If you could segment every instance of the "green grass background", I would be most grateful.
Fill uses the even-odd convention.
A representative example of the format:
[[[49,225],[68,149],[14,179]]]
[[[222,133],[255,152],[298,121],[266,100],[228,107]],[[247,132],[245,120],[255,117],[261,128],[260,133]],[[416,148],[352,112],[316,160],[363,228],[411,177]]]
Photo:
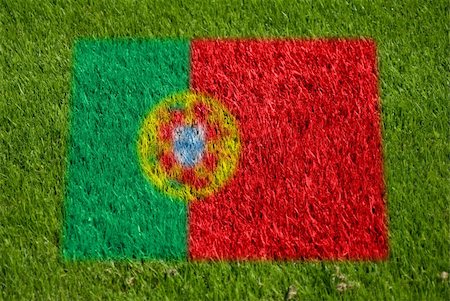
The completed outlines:
[[[450,269],[449,194],[449,58],[449,1],[322,1],[221,1],[215,0],[175,2],[157,1],[142,3],[138,1],[34,1],[0,0],[0,299],[71,299],[122,299],[187,300],[210,299],[251,300],[283,300],[290,285],[296,286],[297,294],[293,299],[445,300],[450,298],[449,281],[440,279],[439,274]],[[60,249],[68,132],[69,100],[71,85],[72,50],[75,40],[80,37],[286,37],[372,37],[378,42],[385,161],[388,196],[390,255],[388,261],[377,263],[359,262],[213,263],[141,262],[63,262]],[[342,292],[338,290],[341,281],[354,286]]]

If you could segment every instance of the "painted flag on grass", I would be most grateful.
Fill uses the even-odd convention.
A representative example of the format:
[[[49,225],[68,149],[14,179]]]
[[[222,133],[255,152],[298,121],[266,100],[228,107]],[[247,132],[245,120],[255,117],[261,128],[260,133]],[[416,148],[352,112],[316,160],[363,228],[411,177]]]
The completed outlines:
[[[63,254],[70,259],[117,259],[121,258],[242,260],[247,259],[381,259],[386,257],[388,248],[385,209],[375,43],[364,39],[340,40],[267,40],[212,39],[208,40],[87,40],[76,43],[74,55],[72,104],[66,192]]]

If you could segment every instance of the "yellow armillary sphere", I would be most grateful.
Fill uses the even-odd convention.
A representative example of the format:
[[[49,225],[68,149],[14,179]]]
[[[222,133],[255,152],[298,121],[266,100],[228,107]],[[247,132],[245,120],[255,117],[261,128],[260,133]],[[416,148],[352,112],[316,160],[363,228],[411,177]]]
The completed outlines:
[[[169,195],[189,201],[205,197],[219,190],[234,173],[238,164],[240,148],[240,140],[236,118],[218,101],[205,95],[188,91],[170,96],[159,103],[150,111],[144,120],[140,130],[137,148],[141,165],[145,175],[155,186]]]

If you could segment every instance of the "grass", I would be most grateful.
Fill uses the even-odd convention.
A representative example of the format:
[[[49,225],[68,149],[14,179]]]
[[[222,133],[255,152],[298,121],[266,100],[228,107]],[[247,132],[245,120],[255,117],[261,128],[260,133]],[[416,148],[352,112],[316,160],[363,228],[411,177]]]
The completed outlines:
[[[298,293],[292,299],[446,300],[450,299],[450,281],[441,279],[439,275],[450,270],[449,147],[449,41],[449,1],[351,1],[268,1],[262,5],[252,1],[197,1],[169,4],[165,1],[142,2],[126,0],[113,2],[97,1],[19,1],[1,0],[0,5],[0,299],[12,300],[47,299],[140,299],[169,300],[180,299],[281,300],[286,296],[289,286],[294,286]],[[83,37],[212,37],[250,37],[344,37],[371,36],[378,42],[385,161],[388,196],[390,255],[387,261],[378,263],[362,262],[211,263],[143,262],[64,262],[60,254],[60,242],[67,145],[72,48],[75,39]]]

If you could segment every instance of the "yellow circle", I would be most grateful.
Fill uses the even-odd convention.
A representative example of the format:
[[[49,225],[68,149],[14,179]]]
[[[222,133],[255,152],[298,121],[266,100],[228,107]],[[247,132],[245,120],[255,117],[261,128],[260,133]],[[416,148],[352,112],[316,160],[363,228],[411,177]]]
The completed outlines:
[[[222,188],[234,173],[237,167],[241,147],[237,122],[233,115],[218,101],[208,96],[188,91],[169,96],[156,105],[148,114],[141,125],[137,146],[138,155],[143,172],[149,181],[162,191],[171,196],[190,201],[208,196]],[[187,166],[179,162],[174,154],[173,141],[173,129],[179,126],[196,127],[201,128],[205,135],[204,152],[200,161],[193,166]]]

